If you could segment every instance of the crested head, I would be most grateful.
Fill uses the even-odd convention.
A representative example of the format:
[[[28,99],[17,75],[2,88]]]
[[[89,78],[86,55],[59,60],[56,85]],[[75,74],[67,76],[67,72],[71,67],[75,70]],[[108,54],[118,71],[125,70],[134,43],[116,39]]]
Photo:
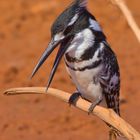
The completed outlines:
[[[79,7],[86,7],[88,2],[88,0],[75,0],[73,3],[77,4]]]
[[[76,0],[74,1],[59,15],[53,24],[51,28],[51,33],[54,38],[54,35],[57,35],[56,39],[59,35],[59,38],[62,34],[67,28],[68,27],[73,25],[79,17],[82,12],[85,11],[87,4],[87,0]]]

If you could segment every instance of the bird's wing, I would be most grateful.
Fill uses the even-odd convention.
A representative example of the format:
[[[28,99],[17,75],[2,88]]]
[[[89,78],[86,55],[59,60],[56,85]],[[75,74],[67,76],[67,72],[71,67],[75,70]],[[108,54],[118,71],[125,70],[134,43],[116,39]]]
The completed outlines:
[[[104,48],[104,49],[102,53],[103,53],[103,62],[104,68],[101,72],[99,76],[99,80],[101,85],[103,89],[103,93],[105,96],[106,101],[108,108],[112,108],[116,113],[120,115],[119,110],[119,99],[120,83],[120,76],[118,63],[116,57],[114,53],[109,46],[106,46],[107,45],[106,43]]]

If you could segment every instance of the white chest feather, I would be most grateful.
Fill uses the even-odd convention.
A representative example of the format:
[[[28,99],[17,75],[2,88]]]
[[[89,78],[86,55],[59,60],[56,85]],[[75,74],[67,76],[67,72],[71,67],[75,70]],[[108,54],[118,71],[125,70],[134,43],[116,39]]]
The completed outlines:
[[[71,75],[72,79],[78,90],[82,95],[83,97],[91,101],[93,101],[97,99],[102,93],[102,89],[100,83],[94,83],[94,78],[97,77],[101,70],[103,66],[101,65],[98,66],[98,67],[91,69],[86,69],[81,71],[77,71],[67,67],[68,73]],[[66,53],[67,53],[72,57],[79,59],[80,59],[81,56],[88,47],[93,47],[94,41],[94,36],[90,30],[91,29],[85,29],[74,38],[71,45],[68,49]],[[100,50],[103,49],[104,46],[101,44],[99,49],[96,50],[93,56],[93,57],[88,60],[85,60],[77,63],[69,62],[65,59],[66,63],[71,67],[76,68],[74,69],[81,68],[88,66],[93,64],[91,63],[95,63],[94,62],[99,60],[98,55]]]
[[[90,29],[88,29],[88,28],[84,30],[77,34],[72,41],[71,44],[67,50],[66,53],[69,52],[70,56],[76,57],[75,56],[78,58],[82,55],[84,50],[88,47],[92,46],[93,44],[94,38],[95,38],[93,34]]]
[[[97,68],[88,70],[89,69],[82,71],[75,71],[67,67],[68,73],[71,75],[72,79],[72,80],[76,86],[78,90],[82,95],[85,98],[91,101],[93,101],[97,99],[102,93],[102,89],[100,85],[100,83],[96,83],[95,85],[94,80],[94,79],[99,73],[102,68],[102,65],[98,67]]]

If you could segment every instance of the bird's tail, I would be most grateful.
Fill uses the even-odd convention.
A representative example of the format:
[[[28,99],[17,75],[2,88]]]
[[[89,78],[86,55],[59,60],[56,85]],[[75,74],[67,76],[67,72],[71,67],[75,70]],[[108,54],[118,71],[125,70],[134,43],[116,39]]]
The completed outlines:
[[[104,93],[107,105],[107,107],[113,109],[120,117],[120,111],[119,106],[120,108],[119,97],[119,92],[115,92],[117,93],[107,94],[109,93]]]
[[[107,107],[112,109],[120,116],[119,101],[119,92],[114,94],[113,95],[113,96],[107,93],[104,94],[105,96],[106,101],[107,105]],[[109,124],[107,124],[109,127],[110,128],[109,133],[109,140],[115,139],[118,137],[116,136],[123,137],[123,135],[115,128]]]

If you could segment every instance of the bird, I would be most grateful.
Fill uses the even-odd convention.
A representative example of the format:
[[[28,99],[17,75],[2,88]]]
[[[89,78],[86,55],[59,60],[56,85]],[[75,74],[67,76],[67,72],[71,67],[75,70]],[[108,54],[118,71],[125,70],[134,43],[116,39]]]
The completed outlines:
[[[87,8],[88,0],[74,0],[56,19],[52,25],[51,30],[51,40],[33,71],[31,77],[33,77],[41,66],[50,55],[57,46],[59,46],[59,48],[51,71],[46,89],[48,89],[51,83],[60,61],[64,55],[64,60],[67,71],[76,87],[76,91],[70,96],[69,103],[73,105],[80,96],[85,99],[92,103],[88,110],[89,114],[92,112],[96,105],[102,105],[112,109],[120,116],[119,102],[120,84],[120,71],[118,62],[117,57],[107,41],[106,35],[104,33],[102,28],[96,19]]]

